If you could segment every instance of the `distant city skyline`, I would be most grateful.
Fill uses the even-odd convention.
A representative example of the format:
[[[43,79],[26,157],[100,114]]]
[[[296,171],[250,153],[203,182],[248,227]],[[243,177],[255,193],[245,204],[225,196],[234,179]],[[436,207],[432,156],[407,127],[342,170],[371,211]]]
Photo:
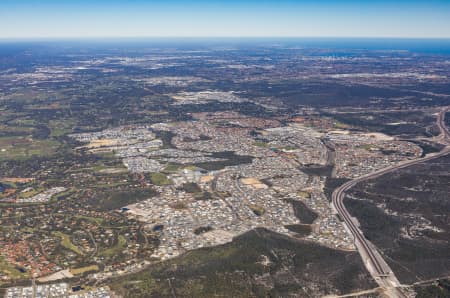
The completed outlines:
[[[0,38],[80,38],[103,37],[382,37],[405,38],[450,38],[450,1],[388,1],[384,0],[366,1],[343,0],[339,1],[297,1],[281,0],[277,1],[257,0],[210,0],[184,1],[176,0],[156,1],[132,0],[128,1],[108,0],[83,0],[73,1],[41,0],[0,0]]]

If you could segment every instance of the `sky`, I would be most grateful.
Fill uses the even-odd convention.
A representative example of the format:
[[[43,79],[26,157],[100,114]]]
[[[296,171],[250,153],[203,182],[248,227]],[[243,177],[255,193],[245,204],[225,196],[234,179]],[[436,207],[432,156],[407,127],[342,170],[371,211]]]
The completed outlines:
[[[0,0],[0,38],[80,38],[103,37],[363,37],[426,38],[450,38],[450,0],[407,1],[385,0],[360,1],[350,0],[310,0],[306,1],[280,0],[190,0],[54,0]]]

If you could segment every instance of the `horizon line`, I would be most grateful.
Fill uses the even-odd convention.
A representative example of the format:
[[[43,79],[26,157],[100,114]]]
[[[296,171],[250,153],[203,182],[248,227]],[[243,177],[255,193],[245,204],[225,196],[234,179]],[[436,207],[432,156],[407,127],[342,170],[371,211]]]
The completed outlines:
[[[321,39],[378,39],[401,40],[450,40],[450,36],[446,37],[438,36],[288,36],[251,36],[253,35],[245,36],[169,36],[158,36],[152,35],[146,36],[142,35],[134,36],[100,36],[45,36],[13,37],[0,37],[0,41],[19,41],[34,40],[38,41],[55,40],[89,40],[98,39],[102,40],[135,39],[248,39]]]

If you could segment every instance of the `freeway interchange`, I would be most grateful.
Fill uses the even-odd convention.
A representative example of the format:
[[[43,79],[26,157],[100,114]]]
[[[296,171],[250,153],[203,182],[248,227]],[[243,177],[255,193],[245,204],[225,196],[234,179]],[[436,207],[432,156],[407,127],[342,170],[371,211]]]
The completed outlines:
[[[450,109],[449,107],[445,107],[439,112],[436,123],[439,128],[441,133],[437,139],[446,146],[440,152],[426,155],[425,157],[403,162],[391,167],[385,168],[349,181],[343,184],[332,193],[332,205],[343,221],[346,229],[354,239],[357,248],[368,270],[377,282],[379,286],[386,290],[387,294],[392,297],[407,297],[400,287],[400,283],[393,272],[383,258],[374,245],[366,239],[357,222],[349,213],[343,202],[347,191],[360,182],[375,178],[388,173],[416,164],[428,161],[446,155],[450,153],[450,133],[445,124],[445,115]]]

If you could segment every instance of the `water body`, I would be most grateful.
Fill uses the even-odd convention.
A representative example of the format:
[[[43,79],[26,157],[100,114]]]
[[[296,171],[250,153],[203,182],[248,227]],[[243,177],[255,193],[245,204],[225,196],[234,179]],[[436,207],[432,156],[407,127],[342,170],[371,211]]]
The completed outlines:
[[[262,47],[276,48],[329,49],[334,51],[336,55],[348,55],[347,51],[357,50],[386,51],[394,51],[427,54],[450,55],[450,39],[428,39],[406,38],[129,38],[103,39],[21,39],[0,39],[0,54],[5,55],[16,54],[31,49],[55,52],[64,51],[77,51],[80,47],[91,51],[106,50],[106,52],[145,48],[149,49],[163,47],[181,50],[208,48],[224,49]]]
[[[396,38],[310,38],[306,39],[291,39],[286,41],[292,45],[302,45],[306,48],[325,48],[337,50],[361,50],[384,51],[401,51],[426,54],[431,54],[450,55],[450,39],[418,39]]]

